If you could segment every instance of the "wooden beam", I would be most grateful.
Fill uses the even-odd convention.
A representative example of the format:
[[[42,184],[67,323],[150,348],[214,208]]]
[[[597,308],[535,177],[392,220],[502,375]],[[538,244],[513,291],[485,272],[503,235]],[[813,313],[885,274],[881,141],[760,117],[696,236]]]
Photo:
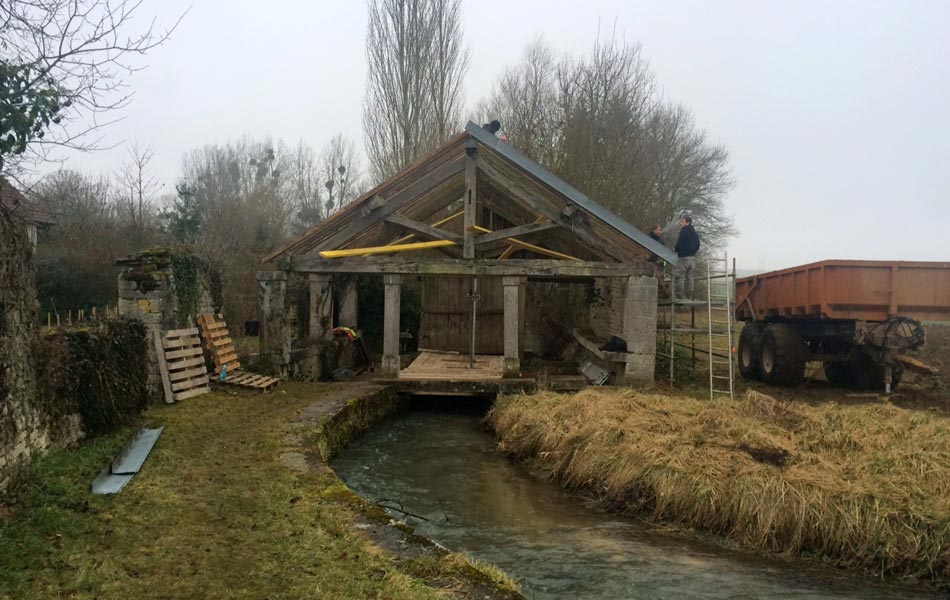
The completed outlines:
[[[546,259],[518,259],[510,260],[488,259],[441,259],[409,260],[385,256],[326,259],[315,256],[291,256],[289,260],[290,270],[296,272],[354,273],[373,274],[514,276],[521,275],[532,277],[626,277],[632,275],[652,275],[655,271],[651,262],[616,263],[587,261],[570,261]]]
[[[329,250],[338,248],[369,228],[381,222],[389,215],[394,213],[406,203],[413,199],[418,197],[462,171],[464,166],[463,159],[456,159],[441,165],[386,199],[386,202],[368,215],[362,215],[341,226],[339,230],[326,240],[312,249],[321,248]]]
[[[466,146],[465,167],[465,191],[463,237],[463,257],[468,259],[475,258],[475,247],[474,236],[471,228],[477,225],[476,201],[477,197],[477,146],[472,138]]]
[[[476,241],[476,245],[481,245],[504,239],[528,235],[560,227],[558,223],[547,221],[518,226],[494,231],[481,236]]]
[[[434,241],[411,243],[399,245],[370,247],[322,251],[318,254],[323,258],[328,259],[365,256],[370,255],[421,250],[426,249],[438,248],[446,246],[457,246],[456,242],[448,240],[438,240]]]
[[[436,240],[448,240],[458,244],[463,244],[463,237],[455,233],[440,229],[435,226],[429,225],[398,214],[393,214],[386,217],[386,221],[409,230],[415,232],[415,235]],[[464,210],[463,212],[458,214],[464,214]],[[392,244],[386,245],[391,246]]]
[[[511,245],[537,253],[565,260],[579,261],[579,259],[573,256],[562,253],[512,238],[508,241]],[[482,227],[476,226],[473,227],[473,231],[488,234],[494,233],[492,231]]]
[[[502,254],[497,258],[502,259],[507,259],[515,252],[520,248],[512,244],[502,252]],[[545,222],[548,218],[540,214],[535,221],[534,224],[539,224]]]
[[[438,227],[458,218],[459,217],[464,215],[464,211],[458,211],[432,224],[433,227]],[[386,245],[398,245],[410,241],[417,236],[414,234],[409,234],[391,242]]]

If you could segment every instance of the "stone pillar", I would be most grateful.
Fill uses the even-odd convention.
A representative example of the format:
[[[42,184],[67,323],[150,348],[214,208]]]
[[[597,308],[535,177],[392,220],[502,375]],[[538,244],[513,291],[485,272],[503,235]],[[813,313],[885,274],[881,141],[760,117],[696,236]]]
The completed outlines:
[[[522,334],[521,323],[523,319],[522,292],[524,288],[525,278],[516,276],[504,276],[503,281],[504,337],[504,369],[503,373],[505,377],[520,377],[521,364],[521,339]]]
[[[341,292],[341,296],[339,318],[339,325],[349,327],[354,329],[358,329],[358,295],[355,277],[349,277],[343,286]]]
[[[401,275],[384,275],[384,317],[382,371],[383,377],[392,378],[398,378],[400,367],[400,309],[401,287]]]
[[[331,339],[333,326],[333,304],[331,283],[329,274],[313,273],[309,275],[310,300],[309,305],[309,341],[318,342]]]
[[[624,375],[624,382],[629,385],[652,387],[654,383],[656,348],[657,304],[657,279],[652,276],[629,276],[625,283],[622,321],[623,336],[627,344],[629,354]]]
[[[275,271],[257,273],[259,298],[260,336],[260,354],[263,365],[278,375],[286,377],[290,361],[291,333],[286,306],[287,273]]]

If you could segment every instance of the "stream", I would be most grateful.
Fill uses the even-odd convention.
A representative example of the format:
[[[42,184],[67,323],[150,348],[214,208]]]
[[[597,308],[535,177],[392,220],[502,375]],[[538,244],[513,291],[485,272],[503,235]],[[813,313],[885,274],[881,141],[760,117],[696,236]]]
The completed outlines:
[[[582,499],[537,476],[499,451],[494,439],[481,423],[483,413],[470,410],[435,410],[431,406],[384,421],[352,444],[331,464],[343,481],[358,494],[394,509],[391,514],[416,528],[418,532],[450,549],[499,566],[518,581],[526,598],[858,598],[865,599],[946,597],[924,588],[899,584],[885,585],[806,561],[771,558],[727,549],[709,539],[671,533],[637,520],[598,512]],[[443,406],[471,406],[471,400],[454,399]]]

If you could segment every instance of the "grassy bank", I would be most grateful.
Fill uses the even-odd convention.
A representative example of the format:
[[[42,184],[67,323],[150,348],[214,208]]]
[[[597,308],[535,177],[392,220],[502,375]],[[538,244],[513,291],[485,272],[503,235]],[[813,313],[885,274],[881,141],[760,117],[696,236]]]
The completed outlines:
[[[587,390],[573,396],[548,394],[502,397],[488,417],[506,450],[524,457],[536,458],[567,486],[592,490],[624,511],[725,536],[745,546],[768,551],[810,555],[842,566],[881,574],[946,580],[950,575],[950,418],[930,412],[905,410],[886,404],[808,406],[781,402],[754,392],[737,401],[696,399],[606,390]]]
[[[327,468],[299,472],[285,467],[280,461],[287,423],[332,388],[319,385],[285,385],[271,396],[215,393],[170,406],[152,407],[147,414],[148,422],[167,426],[143,470],[121,494],[109,497],[89,495],[89,483],[131,435],[130,429],[51,456],[35,464],[33,473],[7,498],[0,500],[0,599],[71,598],[435,598],[458,597],[473,567],[461,557],[393,556],[352,524],[366,519],[357,503],[338,500],[341,484]]]

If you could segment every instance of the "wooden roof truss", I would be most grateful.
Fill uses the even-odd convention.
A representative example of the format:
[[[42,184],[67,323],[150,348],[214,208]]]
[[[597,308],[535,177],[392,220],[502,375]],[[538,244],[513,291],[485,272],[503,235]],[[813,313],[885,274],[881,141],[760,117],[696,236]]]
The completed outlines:
[[[676,258],[666,249],[587,198],[475,124],[469,123],[466,130],[411,167],[386,181],[272,255],[264,261],[282,261],[292,269],[336,271],[343,265],[330,265],[334,261],[374,261],[379,264],[423,260],[437,252],[447,256],[441,260],[476,259],[493,262],[515,258],[522,260],[549,259],[579,263],[626,263],[643,261],[652,253],[672,263]]]

